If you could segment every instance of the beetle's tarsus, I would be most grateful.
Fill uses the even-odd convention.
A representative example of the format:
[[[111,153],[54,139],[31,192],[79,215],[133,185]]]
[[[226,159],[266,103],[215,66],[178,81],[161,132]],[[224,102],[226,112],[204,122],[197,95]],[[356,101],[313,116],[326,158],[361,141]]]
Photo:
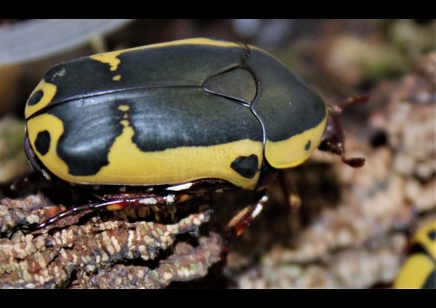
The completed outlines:
[[[284,170],[281,170],[278,175],[279,184],[280,184],[282,190],[285,195],[285,200],[287,204],[291,211],[295,211],[299,208],[301,204],[301,200],[298,193],[293,184]]]
[[[363,158],[350,158],[348,159],[343,156],[345,155],[341,155],[341,158],[344,163],[354,168],[358,168],[364,166],[365,162],[365,159]]]

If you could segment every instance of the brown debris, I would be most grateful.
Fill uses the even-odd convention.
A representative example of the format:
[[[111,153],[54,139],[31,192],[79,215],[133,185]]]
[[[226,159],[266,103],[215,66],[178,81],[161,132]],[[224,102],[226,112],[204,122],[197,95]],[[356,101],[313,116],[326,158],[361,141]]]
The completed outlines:
[[[1,200],[0,209],[0,232],[9,235],[14,232],[14,228],[18,225],[40,223],[67,209],[62,205],[57,206],[53,204],[42,195],[39,192],[38,194],[29,196],[22,200],[20,199],[13,199],[5,198]],[[47,230],[56,227],[62,227],[77,223],[78,219],[88,212],[83,212],[76,215],[67,217],[47,227]]]
[[[65,226],[62,230],[38,235],[29,234],[25,235],[20,231],[15,232],[11,239],[5,238],[0,239],[0,287],[5,288],[57,288],[62,287],[85,288],[162,288],[174,281],[185,281],[206,275],[208,267],[219,260],[221,243],[219,237],[214,234],[199,238],[199,247],[194,247],[184,242],[177,242],[173,252],[171,251],[178,235],[186,233],[198,234],[198,227],[209,220],[210,210],[190,215],[173,224],[162,224],[153,222],[139,221],[131,223],[120,221],[111,221],[101,222],[95,219],[82,225]],[[27,211],[28,215],[24,218],[23,213],[33,205],[47,202],[39,195],[27,197],[24,201],[3,199],[2,213],[3,230],[18,222],[17,216],[30,222],[33,218],[36,222],[45,219],[47,211],[40,209]],[[153,269],[147,266],[148,262],[162,257],[158,266]],[[78,217],[64,219],[63,226],[67,223],[77,223]],[[170,255],[166,258],[161,256],[164,251]],[[18,209],[17,203],[21,203],[21,213]]]
[[[77,274],[78,280],[73,288],[162,288],[168,286],[170,282],[179,281],[186,281],[206,276],[209,266],[218,261],[219,253],[221,249],[221,239],[217,234],[213,234],[209,237],[199,237],[199,246],[195,248],[185,242],[180,242],[175,245],[174,252],[168,259],[162,260],[156,270],[141,266],[127,266],[118,264],[113,267],[106,270],[99,270],[98,274],[91,277],[90,278],[84,270]]]

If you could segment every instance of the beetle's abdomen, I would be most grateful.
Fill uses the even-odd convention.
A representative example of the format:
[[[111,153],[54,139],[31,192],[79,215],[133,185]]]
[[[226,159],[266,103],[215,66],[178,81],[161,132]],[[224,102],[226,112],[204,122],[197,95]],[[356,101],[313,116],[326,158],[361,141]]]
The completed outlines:
[[[262,162],[262,143],[263,133],[260,124],[247,107],[195,87],[164,87],[125,91],[86,98],[57,105],[28,120],[28,130],[29,140],[37,155],[45,167],[60,178],[72,183],[150,185],[179,183],[202,178],[216,178],[225,180],[245,188],[253,188],[258,180],[260,166]]]

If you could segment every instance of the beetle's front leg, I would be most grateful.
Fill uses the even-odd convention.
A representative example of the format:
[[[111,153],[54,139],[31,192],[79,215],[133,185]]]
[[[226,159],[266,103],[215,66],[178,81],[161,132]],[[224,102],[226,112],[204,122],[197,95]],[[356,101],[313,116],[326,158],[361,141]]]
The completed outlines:
[[[262,196],[256,204],[253,204],[246,207],[240,212],[231,220],[226,228],[225,233],[225,240],[222,249],[220,259],[220,271],[224,268],[227,263],[227,258],[231,243],[234,239],[238,236],[249,226],[256,216],[260,213],[263,208],[264,204],[268,201],[268,194],[266,190],[262,190]]]

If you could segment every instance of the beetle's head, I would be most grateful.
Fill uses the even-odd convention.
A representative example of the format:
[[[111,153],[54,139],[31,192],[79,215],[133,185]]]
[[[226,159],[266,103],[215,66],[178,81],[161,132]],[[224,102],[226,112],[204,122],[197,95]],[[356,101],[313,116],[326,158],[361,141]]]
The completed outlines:
[[[354,96],[344,101],[341,105],[337,106],[328,106],[328,118],[326,128],[322,137],[320,146],[318,148],[319,150],[329,152],[338,155],[340,155],[343,162],[348,165],[355,168],[363,166],[365,162],[365,158],[345,158],[344,137],[342,126],[340,120],[340,116],[345,106],[354,103],[365,102],[369,99],[369,95],[363,95],[361,96]]]

